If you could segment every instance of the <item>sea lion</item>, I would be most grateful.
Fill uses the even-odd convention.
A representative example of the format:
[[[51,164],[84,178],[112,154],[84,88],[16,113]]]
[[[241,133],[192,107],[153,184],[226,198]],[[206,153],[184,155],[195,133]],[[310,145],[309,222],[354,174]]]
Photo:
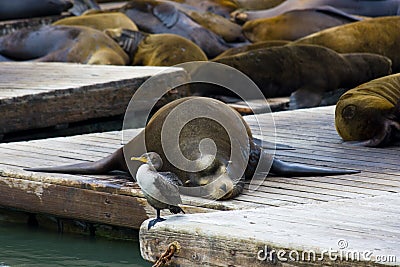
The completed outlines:
[[[295,10],[270,18],[265,18],[248,21],[243,25],[243,32],[246,38],[252,42],[256,42],[272,40],[286,40],[293,41],[310,34],[320,31],[324,29],[349,23],[361,20],[362,19],[328,8],[319,8],[315,9]]]
[[[6,20],[28,18],[44,16],[58,15],[72,7],[73,3],[69,0],[18,0],[6,1],[2,0],[4,1],[0,1],[0,20]]]
[[[21,61],[30,60],[42,62],[70,62],[88,64],[101,64],[126,65],[129,60],[128,56],[117,43],[104,33],[100,31],[87,27],[75,26],[54,26],[46,25],[35,30],[27,29],[22,29],[4,36],[0,37],[0,54],[10,59]]]
[[[391,17],[386,17],[370,19],[352,23],[323,30],[323,31],[309,35],[294,42],[293,44],[312,44],[324,46],[334,50],[340,53],[366,52],[380,54],[386,56],[392,60],[392,64],[393,72],[400,72],[400,55],[399,51],[400,43],[400,16],[393,16]]]
[[[185,6],[189,6],[196,10],[200,12],[208,12],[221,16],[225,18],[229,18],[230,17],[230,13],[234,11],[239,7],[236,1],[237,0],[204,0],[200,1],[196,0],[173,0],[169,2],[175,2]]]
[[[29,168],[28,171],[52,172],[78,174],[104,174],[113,170],[129,171],[135,176],[140,165],[132,165],[133,161],[125,160],[124,154],[129,155],[129,158],[148,151],[155,152],[160,155],[164,164],[160,171],[168,171],[176,174],[185,186],[180,188],[180,193],[191,194],[190,189],[200,187],[200,191],[205,188],[207,196],[218,199],[227,199],[235,197],[243,191],[243,177],[251,178],[255,173],[257,164],[261,158],[267,158],[271,165],[271,173],[284,176],[333,175],[356,173],[358,171],[346,170],[338,170],[314,167],[298,164],[287,163],[272,157],[264,150],[254,143],[250,128],[240,115],[227,105],[215,99],[199,97],[186,97],[171,102],[159,109],[152,117],[142,132],[112,154],[105,158],[94,162],[54,167],[38,168]],[[198,107],[224,116],[224,122],[228,129],[213,119],[203,117],[199,117],[189,121],[179,130],[173,126],[169,129],[176,130],[174,134],[179,137],[179,144],[176,148],[188,160],[194,160],[196,166],[205,166],[196,172],[177,167],[167,159],[166,153],[163,147],[163,138],[164,124],[178,106],[183,104],[187,101],[200,101]],[[212,139],[216,147],[212,157],[208,157],[207,149],[202,148],[202,141]],[[236,143],[233,147],[228,133],[230,129],[235,135],[238,131],[241,135],[244,129],[244,138],[234,139]],[[177,112],[173,118],[174,122],[180,124],[179,119],[187,114]],[[228,162],[233,158],[236,162]],[[231,155],[236,150],[237,154]],[[147,147],[142,147],[144,143]]]
[[[129,30],[137,31],[138,29],[132,20],[124,14],[120,12],[108,12],[106,13],[90,14],[73,17],[68,17],[57,21],[52,24],[55,25],[80,26],[90,27],[102,31],[109,29],[121,28]]]
[[[342,95],[337,104],[335,114],[335,125],[337,131],[344,141],[360,141],[359,144],[367,146],[380,146],[388,144],[392,141],[400,139],[400,74],[396,74],[380,78],[361,85],[349,91]]]
[[[194,42],[205,52],[208,57],[212,58],[229,48],[229,45],[219,36],[190,19],[187,15],[180,11],[171,3],[153,0],[135,0],[130,2],[119,10],[124,13],[136,23],[140,30],[153,34],[164,33],[177,34]]]
[[[347,13],[356,15],[372,17],[400,15],[400,0],[287,0],[276,7],[264,10],[242,12],[242,11],[233,12],[231,16],[235,21],[242,22],[262,18],[268,18],[280,15],[288,11],[306,9],[323,7],[324,6],[328,6],[339,9]]]
[[[241,26],[219,15],[215,14],[211,12],[199,12],[195,10],[187,8],[179,7],[177,8],[184,13],[191,18],[191,19],[205,28],[210,30],[219,36],[220,36],[227,42],[242,42],[246,40],[243,35]]]
[[[227,50],[222,53],[213,59],[214,60],[225,57],[236,55],[241,53],[259,49],[286,45],[290,43],[290,41],[282,40],[270,40],[272,41],[268,41],[258,42],[253,44],[245,45],[238,47],[234,47]]]
[[[122,46],[124,50],[131,58],[132,65],[155,66],[173,66],[181,63],[195,61],[207,61],[208,59],[202,50],[194,43],[187,39],[175,34],[146,34],[136,31],[131,31],[123,29],[107,30],[106,33]]]
[[[152,207],[156,209],[156,218],[148,222],[148,231],[158,222],[166,220],[160,216],[160,210],[169,209],[171,213],[177,214],[181,212],[186,213],[178,205],[182,203],[178,187],[183,185],[181,181],[176,174],[169,172],[157,172],[162,168],[163,162],[160,156],[154,152],[144,153],[141,157],[132,157],[131,160],[135,160],[144,163],[143,165],[139,167],[136,177],[139,185],[147,201]]]
[[[391,63],[389,59],[380,55],[365,53],[343,54],[339,54],[332,50],[321,46],[299,45],[288,45],[280,47],[273,47],[246,52],[236,55],[217,59],[215,62],[226,64],[241,71],[250,77],[259,87],[266,98],[275,97],[288,96],[291,94],[290,108],[303,108],[316,106],[320,104],[324,92],[340,88],[351,88],[365,82],[391,73]]]

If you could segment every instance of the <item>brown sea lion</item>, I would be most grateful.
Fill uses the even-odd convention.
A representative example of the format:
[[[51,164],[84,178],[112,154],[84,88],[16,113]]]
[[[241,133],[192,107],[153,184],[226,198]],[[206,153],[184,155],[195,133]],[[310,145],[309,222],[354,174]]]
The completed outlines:
[[[123,29],[107,30],[106,33],[119,43],[124,50],[131,58],[132,65],[155,66],[173,66],[181,63],[193,61],[208,61],[207,57],[203,51],[194,43],[187,39],[175,34],[146,34],[136,31],[131,31]]]
[[[386,56],[392,60],[392,64],[393,72],[400,72],[400,55],[399,51],[400,43],[400,16],[393,16],[391,17],[387,17],[377,18],[356,22],[349,24],[335,27],[307,36],[296,41],[292,44],[312,44],[324,46],[334,50],[340,53],[366,52],[380,54]]]
[[[180,11],[172,4],[168,2],[153,0],[133,0],[119,10],[124,13],[135,22],[139,29],[145,32],[154,34],[163,33],[177,34],[194,42],[205,52],[208,57],[212,58],[229,48],[229,45],[219,36],[195,22],[186,15]]]
[[[392,141],[400,138],[400,74],[396,74],[380,78],[361,85],[349,91],[342,95],[337,104],[335,114],[335,123],[336,129],[340,136],[346,141],[360,141],[359,144],[367,146],[379,146],[388,144]]]
[[[347,13],[357,15],[373,17],[400,15],[400,0],[286,0],[281,4],[273,8],[256,11],[234,12],[231,14],[232,18],[240,22],[262,18],[268,18],[280,15],[289,11],[313,8],[317,8],[325,6],[328,6],[339,9]]]
[[[0,2],[0,20],[6,20],[28,18],[44,16],[58,15],[72,7],[72,1],[68,0],[10,0],[8,1],[4,0]]]
[[[312,107],[319,105],[324,92],[340,88],[351,88],[365,82],[375,78],[387,75],[391,73],[391,63],[389,59],[381,55],[365,53],[345,54],[339,54],[332,50],[321,46],[303,45],[288,45],[280,47],[274,47],[263,49],[259,49],[228,57],[220,58],[214,61],[221,63],[226,64],[239,70],[250,77],[259,87],[266,98],[274,97],[287,96],[291,95],[290,108],[296,108]]]
[[[4,36],[0,37],[0,54],[10,59],[21,61],[30,60],[42,62],[69,62],[91,64],[101,64],[126,65],[129,61],[129,57],[118,44],[103,32],[88,27],[74,26],[54,26],[46,25],[35,30],[27,29],[22,29]]]
[[[241,47],[234,47],[227,50],[222,53],[213,59],[214,60],[225,57],[230,56],[236,55],[241,53],[259,49],[264,48],[266,48],[278,46],[282,46],[286,45],[290,43],[290,41],[282,40],[270,40],[272,41],[268,41],[258,42],[253,44],[240,46]]]
[[[257,19],[246,22],[243,26],[243,32],[246,38],[252,42],[256,42],[272,40],[286,40],[293,41],[308,35],[322,30],[328,28],[353,22],[361,20],[361,19],[353,16],[344,14],[328,8],[320,8],[317,9],[293,10],[271,18],[267,18]]]
[[[267,152],[254,143],[250,129],[247,124],[238,113],[222,102],[210,98],[188,97],[172,101],[156,112],[146,126],[145,130],[135,137],[127,144],[109,156],[96,162],[54,167],[40,168],[30,168],[26,170],[33,171],[84,174],[104,174],[113,170],[129,171],[135,175],[139,165],[131,165],[130,157],[140,155],[144,153],[142,145],[146,144],[145,150],[158,153],[161,157],[164,164],[160,171],[168,171],[177,175],[184,185],[188,185],[192,187],[205,186],[207,195],[214,198],[223,199],[233,198],[242,192],[243,188],[242,178],[243,170],[238,169],[239,162],[229,162],[233,157],[239,161],[244,159],[245,177],[251,178],[261,157],[267,157],[272,163],[271,172],[283,176],[333,175],[354,173],[358,171],[344,170],[337,170],[287,163],[271,157]],[[193,100],[202,102],[197,106],[224,115],[224,123],[235,133],[244,131],[244,139],[235,140],[235,147],[231,145],[231,140],[226,128],[214,120],[206,117],[199,117],[189,121],[179,132],[179,149],[186,159],[194,160],[196,164],[205,165],[201,171],[191,172],[177,167],[167,159],[162,142],[162,132],[164,128],[164,123],[170,116],[177,106]],[[213,140],[216,146],[215,157],[210,158],[201,151],[201,142],[207,138]],[[185,114],[179,113],[174,116],[174,121],[179,121]],[[191,191],[185,187],[180,187],[181,192],[186,194]],[[242,151],[231,156],[231,151]],[[235,181],[235,177],[239,174],[239,181]],[[125,159],[124,154],[129,155],[129,159]]]
[[[120,12],[108,12],[106,13],[90,14],[73,17],[68,17],[57,21],[52,24],[55,25],[80,26],[90,27],[102,31],[108,29],[121,28],[130,30],[137,31],[138,29],[134,22],[124,14]]]

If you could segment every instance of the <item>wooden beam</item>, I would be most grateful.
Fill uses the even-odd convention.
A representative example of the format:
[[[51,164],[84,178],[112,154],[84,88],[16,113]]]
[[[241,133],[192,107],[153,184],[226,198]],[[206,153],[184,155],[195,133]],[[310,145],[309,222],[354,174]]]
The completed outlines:
[[[167,217],[165,221],[147,231],[147,225],[148,221],[144,222],[140,230],[141,255],[147,260],[155,262],[170,242],[178,241],[182,250],[173,259],[174,266],[264,266],[268,265],[281,266],[369,266],[398,265],[400,261],[400,223],[398,218],[400,214],[397,208],[400,203],[400,194],[386,194],[388,195],[355,200],[334,201],[322,204],[307,204],[294,207],[281,207],[240,211],[219,212],[206,214],[179,215]],[[271,253],[264,258],[266,249]]]

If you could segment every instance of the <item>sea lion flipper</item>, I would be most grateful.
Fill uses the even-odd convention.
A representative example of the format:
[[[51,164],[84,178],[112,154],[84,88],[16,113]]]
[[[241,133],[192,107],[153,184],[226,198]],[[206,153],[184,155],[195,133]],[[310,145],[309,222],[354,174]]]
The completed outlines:
[[[290,110],[296,109],[312,107],[319,106],[323,97],[323,92],[326,91],[320,88],[318,89],[314,89],[303,87],[292,93],[290,97],[289,108]]]
[[[153,8],[153,13],[166,27],[170,28],[176,24],[179,18],[179,12],[173,5],[166,3],[162,3],[160,4],[159,4]]]
[[[360,21],[365,19],[362,17],[353,15],[346,12],[337,8],[331,6],[325,5],[327,6],[320,6],[314,9],[316,10],[316,11],[330,15],[342,17],[353,21]]]
[[[316,167],[303,164],[293,163],[288,163],[277,159],[273,159],[273,161],[270,172],[274,174],[279,175],[286,177],[299,176],[305,177],[303,176],[319,176],[336,175],[353,174],[360,173],[360,171],[354,170],[336,169]]]
[[[126,165],[123,153],[123,148],[120,148],[110,155],[104,158],[97,161],[74,164],[61,166],[48,167],[28,168],[23,169],[27,171],[40,172],[56,173],[79,174],[104,174],[113,171],[123,171],[128,172],[128,168]]]
[[[74,0],[73,3],[74,1],[73,7],[70,9],[69,10],[70,13],[76,16],[80,16],[81,15],[87,11],[91,9],[97,10],[101,10],[100,6],[94,1],[92,0]]]
[[[132,58],[135,54],[137,50],[139,45],[142,41],[148,35],[142,32],[128,29],[123,29],[120,28],[116,29],[108,29],[104,31],[105,33],[118,43],[123,50]]]

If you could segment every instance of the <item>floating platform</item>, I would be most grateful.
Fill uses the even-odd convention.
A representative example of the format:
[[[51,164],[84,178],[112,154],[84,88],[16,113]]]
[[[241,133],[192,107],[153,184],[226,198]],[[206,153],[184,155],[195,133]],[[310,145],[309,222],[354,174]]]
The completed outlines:
[[[241,210],[219,212],[204,214],[174,215],[147,231],[148,220],[143,223],[140,232],[140,239],[142,256],[149,261],[156,261],[172,242],[178,242],[181,248],[179,253],[171,259],[174,266],[331,266],[373,266],[392,265],[399,266],[400,262],[400,172],[399,160],[400,146],[383,148],[368,148],[343,144],[334,127],[334,106],[328,107],[274,113],[276,125],[277,141],[296,147],[294,151],[277,151],[277,157],[287,161],[327,167],[336,167],[360,170],[360,174],[323,177],[268,177],[259,189],[255,192],[246,191],[234,201],[226,201]],[[249,116],[245,119],[254,128],[255,122],[254,117]],[[246,203],[247,209],[243,210],[242,203]]]
[[[16,132],[49,127],[63,127],[71,123],[120,115],[125,113],[127,106],[133,95],[143,82],[154,75],[167,70],[185,78],[186,72],[179,68],[122,66],[90,65],[67,63],[2,62],[0,63],[0,111],[2,115],[0,119],[0,135]],[[159,103],[161,105],[180,97],[189,95],[189,91],[182,86],[182,90],[177,90],[164,96]]]
[[[337,249],[338,239],[344,239],[343,244],[348,241],[348,249],[372,251],[374,256],[388,256],[387,261],[378,264],[399,264],[400,234],[399,206],[400,202],[400,167],[399,163],[400,147],[374,148],[358,147],[342,143],[334,128],[334,106],[274,113],[277,141],[292,146],[297,150],[277,151],[276,156],[282,160],[319,166],[344,168],[363,171],[359,174],[324,177],[268,177],[256,192],[244,191],[242,195],[232,200],[211,202],[207,200],[183,196],[185,215],[171,216],[164,222],[147,231],[145,220],[154,216],[155,212],[147,203],[137,185],[124,173],[109,175],[74,175],[25,172],[23,167],[50,166],[97,160],[106,156],[121,146],[121,132],[111,132],[4,144],[0,144],[0,195],[0,206],[24,211],[34,214],[47,214],[60,218],[74,219],[94,223],[137,229],[142,225],[140,232],[142,254],[145,259],[155,261],[172,241],[178,241],[182,247],[180,254],[173,258],[173,262],[181,266],[197,266],[202,263],[211,266],[263,266],[265,261],[257,260],[257,253],[264,248],[304,251],[315,250],[317,254],[328,248]],[[361,261],[337,262],[345,266],[353,265],[372,266],[379,263]],[[256,136],[255,116],[246,116],[246,120]],[[294,266],[313,266],[304,261],[289,263]],[[263,128],[263,120],[271,114],[262,114],[257,116]],[[326,259],[321,265],[333,265],[337,263]],[[274,129],[262,129],[267,133],[272,133]],[[281,261],[277,261],[280,265],[291,266]],[[168,216],[169,212],[163,212],[162,216]]]

